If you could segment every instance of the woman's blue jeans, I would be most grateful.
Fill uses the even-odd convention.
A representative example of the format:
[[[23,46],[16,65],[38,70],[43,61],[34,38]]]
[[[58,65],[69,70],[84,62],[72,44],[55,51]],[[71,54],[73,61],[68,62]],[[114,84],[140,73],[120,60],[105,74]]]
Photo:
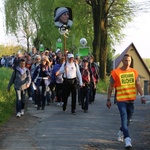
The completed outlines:
[[[129,124],[134,112],[134,103],[119,102],[117,103],[120,114],[121,120],[121,126],[120,130],[123,131],[124,137],[124,138],[129,137],[130,137],[129,134],[128,128]]]
[[[19,90],[15,89],[16,95],[16,112],[21,112],[21,109],[24,109],[25,103],[26,90]]]

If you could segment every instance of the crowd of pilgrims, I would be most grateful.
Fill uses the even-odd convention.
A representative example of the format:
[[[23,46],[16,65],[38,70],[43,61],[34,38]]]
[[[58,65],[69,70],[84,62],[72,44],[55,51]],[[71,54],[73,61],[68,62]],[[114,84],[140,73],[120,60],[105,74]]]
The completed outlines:
[[[95,61],[94,63],[94,59],[93,55],[86,56],[81,58],[79,55],[75,55],[70,52],[64,53],[58,48],[55,52],[49,49],[42,52],[37,51],[37,50],[34,46],[30,53],[24,53],[18,52],[14,58],[12,64],[13,72],[8,85],[8,91],[10,90],[10,86],[14,84],[14,88],[16,92],[16,116],[19,117],[24,114],[24,106],[25,98],[28,97],[28,100],[33,102],[34,106],[37,110],[44,110],[46,105],[50,105],[50,103],[55,103],[62,108],[63,112],[67,110],[67,101],[69,96],[71,96],[71,113],[75,115],[76,113],[76,103],[80,104],[83,112],[87,113],[89,108],[89,104],[93,103],[95,100],[96,91],[97,87],[96,87],[100,79],[99,74],[99,67]]]

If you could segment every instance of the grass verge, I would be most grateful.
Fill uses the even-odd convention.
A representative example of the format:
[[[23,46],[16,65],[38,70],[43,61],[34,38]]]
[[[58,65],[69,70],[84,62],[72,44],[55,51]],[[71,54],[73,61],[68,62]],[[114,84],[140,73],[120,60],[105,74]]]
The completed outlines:
[[[13,88],[11,88],[11,89],[8,93],[7,88],[7,86],[12,73],[12,69],[2,67],[1,69],[0,67],[0,80],[1,78],[0,83],[0,117],[1,115],[0,120],[0,125],[4,124],[12,115],[13,111],[14,113],[15,103],[15,93]]]

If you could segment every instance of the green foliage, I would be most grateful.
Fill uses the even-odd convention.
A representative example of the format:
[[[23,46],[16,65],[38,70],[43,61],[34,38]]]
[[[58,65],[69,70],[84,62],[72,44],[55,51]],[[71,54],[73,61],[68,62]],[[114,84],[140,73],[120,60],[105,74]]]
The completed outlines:
[[[3,55],[13,55],[11,54],[16,53],[22,48],[20,46],[16,46],[10,45],[8,46],[0,45],[0,57]]]
[[[98,84],[97,85],[97,93],[106,94],[108,89],[109,82],[109,78],[107,75],[105,82],[104,80],[100,80]]]
[[[122,32],[122,31],[126,26],[129,22],[131,22],[136,14],[135,13],[137,10],[137,5],[133,2],[135,1],[123,0],[118,0],[116,1],[110,1],[109,8],[109,12],[107,18],[108,16],[108,40],[111,45],[112,46],[117,43],[120,43],[124,37],[125,36]]]
[[[0,124],[2,124],[8,120],[14,111],[15,105],[15,93],[12,87],[10,91],[8,94],[7,87],[12,71],[11,69],[3,68],[4,67],[0,68],[0,78],[3,80],[0,80],[0,86],[1,84],[0,89],[0,117],[1,115],[0,120]]]
[[[5,5],[6,25],[8,33],[11,33],[19,36],[20,31],[23,30],[26,34],[25,33],[23,37],[25,38],[29,37],[32,42],[30,45],[34,45],[38,48],[41,43],[43,44],[45,48],[49,47],[55,50],[56,46],[56,42],[58,38],[61,38],[64,43],[64,39],[63,35],[60,35],[57,27],[54,26],[54,11],[56,7],[69,7],[72,9],[73,19],[73,25],[70,30],[67,40],[67,49],[74,51],[77,51],[80,44],[79,42],[80,38],[84,37],[90,42],[88,42],[88,46],[92,47],[92,43],[93,27],[91,9],[88,5],[85,7],[86,3],[84,1],[80,0],[76,0],[76,2],[72,1],[52,0],[43,0],[37,0],[25,0],[27,1],[21,0],[14,1],[10,0],[5,0]],[[29,24],[24,21],[28,20]],[[27,29],[31,31],[27,33]]]

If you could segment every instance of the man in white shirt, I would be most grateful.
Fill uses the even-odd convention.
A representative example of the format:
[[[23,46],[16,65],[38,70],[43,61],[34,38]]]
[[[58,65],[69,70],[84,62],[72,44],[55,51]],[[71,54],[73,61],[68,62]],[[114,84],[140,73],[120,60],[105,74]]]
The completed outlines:
[[[64,80],[63,85],[62,98],[64,103],[63,106],[63,111],[66,111],[67,101],[70,94],[70,92],[72,97],[71,106],[71,113],[75,115],[76,113],[76,93],[77,79],[77,77],[79,81],[79,85],[82,86],[82,78],[79,68],[78,64],[75,64],[74,61],[74,55],[72,54],[68,54],[67,57],[67,62],[64,63],[56,74],[56,75],[60,74],[64,74],[63,75]]]

